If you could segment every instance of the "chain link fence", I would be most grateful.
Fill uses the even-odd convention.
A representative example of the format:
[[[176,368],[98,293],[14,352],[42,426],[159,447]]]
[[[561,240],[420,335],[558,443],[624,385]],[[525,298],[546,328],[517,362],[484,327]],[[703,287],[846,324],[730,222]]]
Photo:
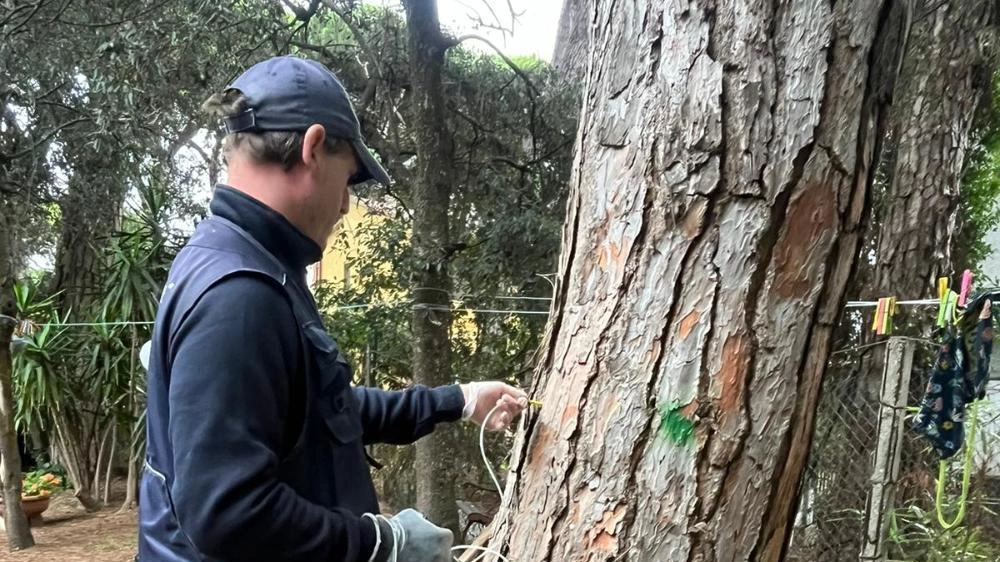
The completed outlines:
[[[873,353],[836,357],[824,384],[818,409],[810,458],[803,480],[798,511],[786,562],[842,562],[859,560],[865,538],[866,511],[872,491],[879,416],[883,408],[892,408],[879,402],[883,362],[869,360]],[[943,529],[938,520],[935,496],[939,465],[938,458],[927,441],[910,429],[913,410],[907,411],[900,455],[900,468],[883,542],[888,561],[925,562],[1000,562],[1000,381],[994,380],[988,384],[987,399],[980,403],[966,513],[960,525],[950,530]],[[960,502],[964,451],[949,461],[947,483],[942,498],[942,510],[945,521],[954,521]],[[919,406],[930,372],[934,348],[919,350],[910,378],[908,408]],[[884,347],[877,347],[878,353],[884,353]]]

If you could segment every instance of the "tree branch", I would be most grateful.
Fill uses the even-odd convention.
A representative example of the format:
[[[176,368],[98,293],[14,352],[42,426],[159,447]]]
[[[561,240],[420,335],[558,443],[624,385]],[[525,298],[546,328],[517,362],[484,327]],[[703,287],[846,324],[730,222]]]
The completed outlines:
[[[312,0],[308,8],[304,9],[300,7],[295,3],[290,0],[282,0],[282,2],[286,7],[290,9],[298,20],[304,22],[308,22],[315,14],[319,5],[319,0]]]
[[[539,90],[534,85],[526,73],[494,44],[487,39],[481,36],[473,34],[469,34],[457,38],[450,42],[449,47],[454,47],[467,40],[477,40],[484,43],[496,52],[499,57],[523,80],[527,87],[530,99],[534,100],[535,96],[539,94]]]
[[[382,80],[384,75],[374,51],[357,25],[349,16],[347,12],[343,10],[331,0],[319,0],[336,14],[349,30],[365,55],[365,57],[372,66],[378,79]]]
[[[29,22],[31,21],[45,3],[44,0],[38,0],[35,4],[30,13],[21,21],[5,34],[5,39],[12,37],[15,34]],[[0,23],[0,27],[7,24],[8,20],[6,17],[4,22]],[[20,9],[14,9],[11,15],[16,12]]]
[[[58,22],[68,25],[89,28],[101,28],[117,26],[127,22],[133,22],[157,10],[166,6],[170,0],[165,0],[159,3],[154,4],[139,12],[133,15],[113,21],[96,23],[79,22],[69,21],[57,18]]]
[[[90,121],[90,117],[80,117],[67,122],[47,132],[42,138],[35,142],[31,146],[11,155],[0,154],[0,157],[6,161],[12,161],[20,158],[32,153],[40,146],[64,129],[79,123]]]
[[[497,163],[502,163],[507,165],[523,173],[527,173],[530,171],[530,167],[526,165],[518,163],[506,158],[502,157],[493,157],[490,161]]]

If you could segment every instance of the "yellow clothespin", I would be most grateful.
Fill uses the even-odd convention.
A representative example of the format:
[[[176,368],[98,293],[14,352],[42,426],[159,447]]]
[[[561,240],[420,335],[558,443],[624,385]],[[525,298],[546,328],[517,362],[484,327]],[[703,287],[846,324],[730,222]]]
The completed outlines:
[[[873,320],[872,327],[872,331],[878,334],[882,333],[884,323],[882,319],[884,311],[884,299],[880,298],[877,303],[876,309]]]
[[[884,320],[883,333],[884,335],[891,334],[893,327],[893,317],[896,311],[896,297],[890,297],[886,299],[886,309],[884,313]]]
[[[949,280],[946,276],[938,279],[938,289],[939,307],[937,323],[938,327],[945,327],[947,322],[947,314],[948,301],[950,300],[948,286]]]

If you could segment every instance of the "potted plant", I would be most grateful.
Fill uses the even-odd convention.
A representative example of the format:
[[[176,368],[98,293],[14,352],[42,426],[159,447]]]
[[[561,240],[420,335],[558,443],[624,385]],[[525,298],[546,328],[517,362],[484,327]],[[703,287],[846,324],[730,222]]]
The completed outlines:
[[[22,495],[21,502],[23,511],[29,520],[35,520],[48,508],[51,494],[63,488],[63,481],[61,477],[45,470],[37,470],[25,474],[22,481]]]

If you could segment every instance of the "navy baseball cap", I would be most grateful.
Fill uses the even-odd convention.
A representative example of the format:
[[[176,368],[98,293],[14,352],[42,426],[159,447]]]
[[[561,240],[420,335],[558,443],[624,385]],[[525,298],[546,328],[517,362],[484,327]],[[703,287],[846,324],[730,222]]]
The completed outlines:
[[[291,56],[278,56],[255,64],[234,80],[227,88],[240,90],[248,99],[250,105],[243,113],[225,118],[226,132],[304,131],[314,124],[323,125],[328,137],[344,139],[352,145],[360,161],[359,173],[351,181],[357,183],[373,179],[386,186],[392,181],[363,141],[359,121],[343,85],[329,69],[317,61]]]

